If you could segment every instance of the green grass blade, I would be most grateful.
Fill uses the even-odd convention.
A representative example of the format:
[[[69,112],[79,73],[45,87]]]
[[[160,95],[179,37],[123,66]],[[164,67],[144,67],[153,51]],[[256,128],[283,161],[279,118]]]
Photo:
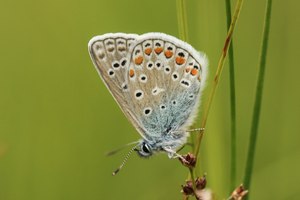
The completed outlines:
[[[260,57],[260,68],[258,76],[256,91],[256,95],[253,113],[251,132],[250,137],[248,150],[248,154],[245,172],[244,176],[244,184],[247,189],[251,192],[251,189],[250,189],[252,173],[254,161],[256,147],[256,143],[259,123],[260,114],[262,97],[263,93],[263,87],[265,70],[266,66],[266,62],[268,43],[270,26],[271,14],[272,0],[267,0],[266,10],[265,14],[265,18],[263,34],[263,38]],[[247,199],[249,196],[248,194]]]
[[[184,41],[188,42],[188,29],[187,22],[186,7],[185,0],[177,0],[177,13],[178,23],[179,35],[180,39],[184,40]]]
[[[233,40],[231,40],[231,44],[229,47],[228,55],[229,57],[229,66],[230,86],[230,99],[231,119],[231,153],[230,174],[230,186],[229,191],[232,191],[236,186],[235,179],[236,181],[236,101],[235,88],[235,84],[234,59]],[[226,7],[227,25],[227,29],[229,29],[231,21],[231,2],[230,0],[226,0]]]
[[[228,47],[229,47],[236,24],[237,21],[239,17],[240,12],[242,8],[243,0],[238,0],[236,4],[236,5],[234,13],[230,26],[229,30],[228,30],[224,45],[218,64],[217,70],[212,84],[212,88],[205,106],[204,109],[203,117],[201,123],[201,128],[206,128],[206,124],[208,116],[214,96],[218,85],[222,70],[223,70],[224,62],[228,52]],[[206,129],[202,129],[198,135],[197,136],[194,153],[196,157],[198,157],[201,143],[203,136],[204,130]]]

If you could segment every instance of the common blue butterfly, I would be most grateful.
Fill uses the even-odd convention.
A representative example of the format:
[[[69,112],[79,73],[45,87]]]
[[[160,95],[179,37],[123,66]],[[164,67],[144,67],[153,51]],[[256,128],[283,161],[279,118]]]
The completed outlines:
[[[181,146],[185,144],[189,134],[187,129],[192,123],[197,113],[197,109],[199,105],[201,93],[207,76],[208,66],[208,61],[204,54],[197,51],[190,45],[172,36],[161,33],[147,33],[142,35],[119,33],[109,33],[92,38],[88,45],[90,56],[101,78],[116,101],[125,115],[140,134],[142,138],[134,148],[141,157],[148,157],[152,155],[156,152],[166,152],[171,159],[178,156],[176,152]]]

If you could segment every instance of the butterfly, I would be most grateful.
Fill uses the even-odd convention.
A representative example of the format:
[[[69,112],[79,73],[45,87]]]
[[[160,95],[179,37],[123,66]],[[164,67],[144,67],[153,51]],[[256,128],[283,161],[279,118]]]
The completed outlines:
[[[133,125],[142,137],[133,149],[142,157],[149,157],[155,153],[160,152],[166,152],[170,158],[174,158],[179,155],[175,152],[186,143],[189,133],[188,128],[193,122],[197,113],[197,109],[200,103],[201,91],[203,90],[205,81],[207,77],[208,65],[208,61],[205,54],[198,52],[190,45],[172,36],[161,33],[148,33],[140,35],[120,33],[110,33],[93,37],[89,42],[88,47],[89,53],[94,65],[102,80],[125,115]],[[126,157],[121,167],[125,164]]]

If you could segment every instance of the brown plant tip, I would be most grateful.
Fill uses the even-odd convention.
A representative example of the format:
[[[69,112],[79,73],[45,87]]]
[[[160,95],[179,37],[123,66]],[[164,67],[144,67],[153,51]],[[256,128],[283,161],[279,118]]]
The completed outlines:
[[[199,176],[195,181],[195,182],[197,190],[203,190],[206,186],[207,182],[206,175],[204,175],[200,178]]]
[[[181,192],[186,195],[192,195],[194,194],[193,185],[192,181],[191,180],[187,180],[189,181],[186,181],[186,184],[181,186],[182,188]]]
[[[185,166],[189,168],[194,168],[196,165],[196,157],[191,153],[186,154],[188,155],[183,155],[180,157],[179,158],[180,162]]]
[[[248,190],[245,190],[244,186],[242,184],[234,190],[231,195],[230,199],[237,200],[242,200],[245,195],[246,197],[246,195],[248,192]]]

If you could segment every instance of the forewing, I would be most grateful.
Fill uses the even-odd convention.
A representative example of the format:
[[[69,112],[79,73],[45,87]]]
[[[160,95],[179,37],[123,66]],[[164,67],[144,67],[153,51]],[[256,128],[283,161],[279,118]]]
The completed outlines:
[[[95,37],[91,39],[88,46],[89,50],[90,56],[101,78],[116,101],[124,113],[137,129],[140,132],[142,132],[141,127],[137,124],[137,120],[134,115],[130,112],[132,104],[128,100],[129,89],[126,76],[128,71],[129,62],[130,54],[130,47],[135,44],[138,35],[132,34],[115,33],[113,34],[107,34]]]
[[[144,136],[150,140],[156,138],[160,138],[163,134],[167,134],[179,130],[183,130],[191,124],[197,110],[199,103],[199,97],[205,81],[207,69],[207,61],[205,55],[199,53],[188,44],[173,37],[159,33],[150,33],[140,36],[135,44],[132,48],[127,76],[128,87],[130,88],[128,100],[130,98],[133,105],[132,110],[140,124],[145,128]]]

